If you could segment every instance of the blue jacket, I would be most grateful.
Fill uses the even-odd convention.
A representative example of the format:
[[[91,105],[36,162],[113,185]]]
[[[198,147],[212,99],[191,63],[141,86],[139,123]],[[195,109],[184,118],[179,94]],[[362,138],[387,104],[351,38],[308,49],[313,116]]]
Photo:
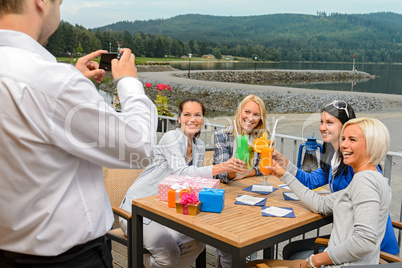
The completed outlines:
[[[343,189],[347,187],[353,178],[354,174],[352,167],[348,166],[348,171],[346,175],[341,174],[333,178],[332,175],[332,167],[331,165],[328,175],[320,168],[315,171],[308,173],[300,169],[297,170],[296,178],[307,187],[310,189],[313,189],[324,185],[328,183],[332,192],[338,191]],[[381,250],[394,255],[399,253],[399,249],[397,241],[392,224],[391,219],[389,214],[388,218],[386,230],[383,240],[381,244]],[[377,166],[378,171],[382,173],[382,171]]]

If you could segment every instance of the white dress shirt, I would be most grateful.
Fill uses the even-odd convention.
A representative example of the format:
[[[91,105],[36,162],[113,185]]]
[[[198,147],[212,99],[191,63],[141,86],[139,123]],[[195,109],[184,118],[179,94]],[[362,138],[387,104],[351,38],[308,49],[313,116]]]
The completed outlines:
[[[18,32],[6,30],[0,30],[0,177],[0,249],[33,255],[52,256],[60,254],[75,246],[102,236],[109,230],[113,222],[113,215],[103,181],[102,165],[111,168],[143,168],[144,159],[153,157],[153,149],[156,143],[156,133],[157,111],[152,102],[144,93],[142,84],[135,78],[122,78],[117,87],[122,106],[122,113],[117,113],[105,103],[90,80],[86,78],[73,65],[58,63],[48,51],[28,35]]]

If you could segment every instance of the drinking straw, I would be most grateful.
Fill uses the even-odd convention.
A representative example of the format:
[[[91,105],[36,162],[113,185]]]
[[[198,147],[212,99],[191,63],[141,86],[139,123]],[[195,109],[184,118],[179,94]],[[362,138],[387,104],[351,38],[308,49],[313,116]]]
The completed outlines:
[[[235,120],[233,120],[233,122],[234,128],[236,132],[236,135],[238,135],[238,133]]]
[[[279,119],[276,119],[272,133],[271,138],[270,148],[271,146],[272,148],[272,144],[274,143],[275,134],[277,125]]]

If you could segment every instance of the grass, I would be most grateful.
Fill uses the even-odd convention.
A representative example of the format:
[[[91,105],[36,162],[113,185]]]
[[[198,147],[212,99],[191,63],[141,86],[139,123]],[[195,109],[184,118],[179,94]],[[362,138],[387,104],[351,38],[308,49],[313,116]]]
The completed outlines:
[[[160,64],[169,64],[170,62],[174,62],[178,61],[187,62],[190,60],[187,58],[183,59],[174,57],[157,58],[143,57],[136,57],[135,60],[135,64],[140,65],[148,65],[153,63]],[[219,61],[227,61],[227,59],[223,59],[219,60],[215,59],[207,59],[200,57],[193,57],[192,56],[191,61],[212,61],[210,62]],[[74,58],[64,57],[57,57],[58,62],[64,62],[68,63],[75,64]],[[235,58],[239,61],[249,61],[252,59],[247,58],[237,57]],[[100,57],[97,58],[93,60],[97,62],[99,63],[100,59]],[[230,58],[234,60],[234,57]]]

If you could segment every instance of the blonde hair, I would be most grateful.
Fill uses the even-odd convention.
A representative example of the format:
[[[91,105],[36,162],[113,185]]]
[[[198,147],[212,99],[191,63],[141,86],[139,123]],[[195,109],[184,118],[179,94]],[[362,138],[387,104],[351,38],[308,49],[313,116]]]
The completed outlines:
[[[364,118],[356,118],[348,121],[344,125],[341,131],[341,136],[342,138],[345,128],[351,125],[358,125],[362,131],[364,137],[366,142],[366,153],[369,158],[369,163],[377,166],[387,153],[389,149],[390,139],[389,132],[387,128],[383,123],[376,119],[362,117]]]
[[[236,111],[234,118],[234,122],[236,125],[236,129],[240,130],[241,128],[240,120],[241,116],[241,113],[244,107],[248,102],[253,101],[259,105],[260,113],[261,116],[258,125],[254,128],[250,134],[254,136],[254,138],[258,138],[262,136],[262,133],[267,132],[269,135],[269,132],[266,127],[266,112],[265,105],[261,98],[257,96],[252,94],[253,95],[249,95],[242,100],[239,105]]]

